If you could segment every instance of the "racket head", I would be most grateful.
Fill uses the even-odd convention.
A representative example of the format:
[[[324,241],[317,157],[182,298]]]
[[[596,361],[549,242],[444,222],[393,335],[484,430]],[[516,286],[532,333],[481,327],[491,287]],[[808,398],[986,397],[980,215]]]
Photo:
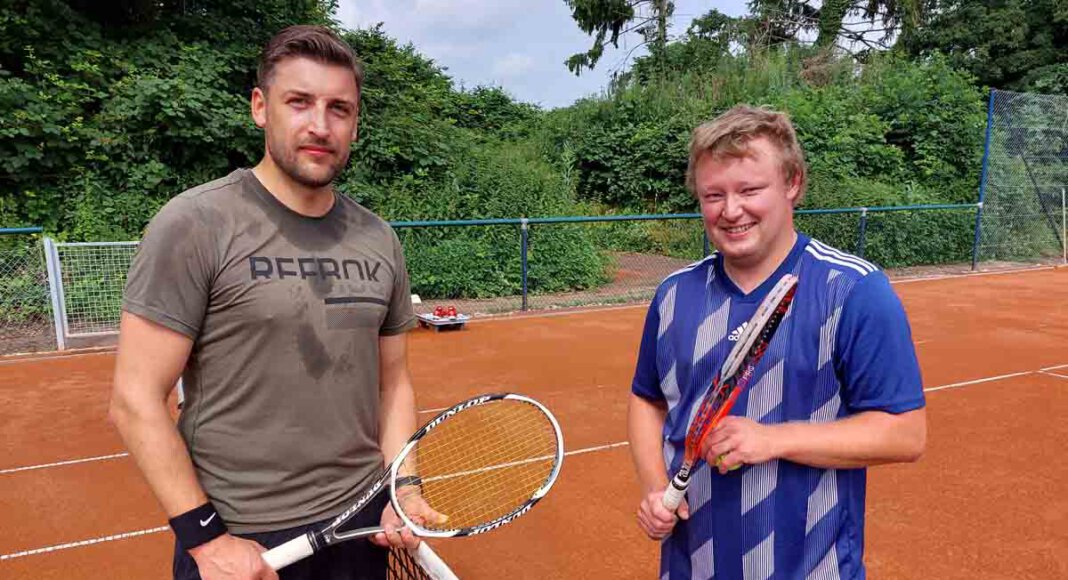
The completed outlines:
[[[760,304],[736,343],[728,355],[701,402],[687,432],[684,450],[684,461],[691,466],[697,459],[702,443],[710,431],[731,411],[741,389],[745,388],[792,304],[799,277],[792,274],[784,274]]]
[[[416,535],[428,537],[448,537],[479,534],[504,525],[530,510],[551,488],[559,475],[563,458],[563,440],[559,423],[545,406],[531,398],[511,393],[478,396],[444,411],[425,425],[406,446],[390,468],[390,497],[394,510]],[[447,519],[435,520],[432,514],[444,514]]]

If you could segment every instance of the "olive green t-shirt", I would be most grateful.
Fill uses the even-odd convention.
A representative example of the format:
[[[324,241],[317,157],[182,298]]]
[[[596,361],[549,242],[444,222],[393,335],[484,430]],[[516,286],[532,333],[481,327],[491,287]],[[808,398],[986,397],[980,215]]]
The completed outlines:
[[[244,533],[283,529],[331,517],[348,505],[381,469],[383,458],[378,444],[379,378],[379,337],[405,332],[416,324],[401,244],[388,224],[349,198],[337,194],[332,210],[318,219],[294,213],[271,195],[249,170],[237,170],[226,177],[182,193],[166,204],[150,223],[130,269],[122,308],[192,338],[195,343],[183,375],[185,405],[178,423],[201,485],[233,532]]]

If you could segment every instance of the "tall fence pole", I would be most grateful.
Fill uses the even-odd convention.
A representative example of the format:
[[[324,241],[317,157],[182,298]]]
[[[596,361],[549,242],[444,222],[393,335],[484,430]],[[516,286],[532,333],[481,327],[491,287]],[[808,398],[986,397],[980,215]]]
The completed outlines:
[[[529,243],[528,218],[521,218],[521,275],[522,297],[522,302],[521,311],[528,311],[528,247]]]
[[[1061,238],[1062,242],[1062,260],[1064,264],[1068,265],[1068,204],[1066,204],[1066,188],[1062,187],[1061,190],[1062,196],[1062,234]]]
[[[992,89],[989,98],[987,123],[981,173],[981,179],[979,193],[979,199],[977,204],[972,255],[972,269],[974,272],[977,268],[979,246],[981,235],[981,221],[985,196],[985,191],[988,178],[989,160],[993,120],[994,104],[997,91]]]

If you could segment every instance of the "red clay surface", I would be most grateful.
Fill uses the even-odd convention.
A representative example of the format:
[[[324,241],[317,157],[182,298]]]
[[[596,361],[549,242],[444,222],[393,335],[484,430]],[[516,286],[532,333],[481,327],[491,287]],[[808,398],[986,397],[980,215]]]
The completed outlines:
[[[1063,459],[1068,426],[1068,269],[1061,269],[902,283],[895,286],[909,313],[927,388],[969,383],[928,392],[930,430],[928,454],[918,464],[874,468],[870,472],[866,558],[871,578],[1068,578],[1068,464]],[[163,532],[12,558],[11,554],[163,526],[166,520],[129,457],[11,472],[16,468],[122,453],[123,445],[105,418],[114,354],[0,361],[0,579],[169,578],[172,535]],[[568,452],[625,442],[625,404],[644,312],[642,307],[478,322],[459,333],[412,332],[411,363],[421,409],[439,408],[476,393],[507,390],[533,395],[554,410],[560,420]],[[568,456],[555,490],[527,516],[489,535],[433,543],[461,578],[656,578],[658,545],[644,538],[633,520],[638,498],[627,446],[619,445]],[[985,382],[970,382],[1021,373]]]

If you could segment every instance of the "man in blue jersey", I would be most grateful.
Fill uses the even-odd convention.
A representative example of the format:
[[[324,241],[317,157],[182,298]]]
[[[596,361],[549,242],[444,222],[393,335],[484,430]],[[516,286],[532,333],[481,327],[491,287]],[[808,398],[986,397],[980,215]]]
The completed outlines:
[[[718,252],[666,278],[657,290],[646,319],[630,400],[628,423],[630,443],[643,494],[638,511],[639,526],[653,539],[662,540],[661,579],[865,578],[863,552],[866,466],[918,460],[925,447],[926,423],[922,383],[907,317],[885,274],[868,262],[807,237],[794,230],[793,211],[805,192],[806,170],[802,151],[787,115],[767,109],[739,106],[693,131],[686,184],[699,201],[705,229]],[[787,272],[800,277],[793,305],[733,410],[707,438],[684,501],[675,514],[664,508],[661,499],[670,477],[681,465],[687,427],[702,397],[745,325],[769,290]]]

